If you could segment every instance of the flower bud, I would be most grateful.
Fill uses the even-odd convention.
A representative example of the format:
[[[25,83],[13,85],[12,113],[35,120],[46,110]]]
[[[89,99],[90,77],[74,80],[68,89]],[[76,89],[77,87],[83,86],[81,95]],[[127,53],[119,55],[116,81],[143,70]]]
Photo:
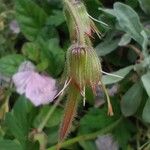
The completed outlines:
[[[80,40],[80,39],[79,35],[83,34],[84,36],[87,35],[88,37],[92,37],[92,32],[96,32],[99,36],[99,32],[97,28],[94,23],[89,16],[85,6],[84,5],[81,1],[74,2],[72,1],[64,0],[64,10],[65,14],[69,29],[70,35],[70,37],[72,41],[76,41]]]
[[[92,47],[84,46],[79,46],[78,44],[74,44],[69,48],[67,56],[67,61],[68,75],[77,86],[80,90],[81,91],[83,90],[86,85],[88,85],[92,87],[92,90],[100,82],[101,76],[101,66],[100,61],[96,53]]]

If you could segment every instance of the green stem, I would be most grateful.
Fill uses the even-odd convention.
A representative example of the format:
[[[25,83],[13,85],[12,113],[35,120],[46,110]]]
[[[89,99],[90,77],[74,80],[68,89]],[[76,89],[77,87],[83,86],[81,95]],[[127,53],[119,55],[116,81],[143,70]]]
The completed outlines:
[[[59,144],[60,148],[64,148],[68,146],[78,142],[81,141],[90,140],[95,138],[99,135],[105,134],[111,131],[117,126],[118,126],[123,119],[123,117],[122,117],[116,121],[112,124],[103,129],[93,133],[79,136],[76,137],[68,140],[64,142]],[[54,146],[47,149],[48,150],[55,150],[57,149],[57,145]]]
[[[48,112],[43,120],[40,124],[37,129],[38,132],[42,132],[43,129],[47,123],[49,119],[55,110],[59,103],[63,97],[63,95],[59,97],[56,102],[53,106]]]

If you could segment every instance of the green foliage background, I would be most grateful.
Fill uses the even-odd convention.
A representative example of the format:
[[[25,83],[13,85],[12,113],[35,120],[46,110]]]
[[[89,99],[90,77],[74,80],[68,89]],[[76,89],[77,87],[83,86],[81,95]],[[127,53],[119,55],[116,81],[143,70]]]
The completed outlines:
[[[111,97],[115,113],[114,117],[108,117],[106,105],[94,106],[96,99],[87,89],[87,103],[86,107],[80,107],[77,118],[75,119],[71,134],[69,135],[68,139],[92,133],[98,131],[103,131],[108,126],[112,124],[120,118],[123,118],[119,125],[113,128],[110,132],[118,143],[121,150],[150,150],[150,130],[149,126],[150,120],[150,18],[150,0],[121,0],[116,2],[115,0],[108,1],[104,0],[83,0],[86,6],[90,15],[97,19],[102,21],[108,25],[108,26],[95,22],[102,35],[102,39],[97,38],[93,39],[94,46],[97,53],[101,59],[103,70],[107,72],[112,72],[123,77],[123,79],[118,78],[107,75],[103,75],[102,80],[110,89],[114,84],[118,86],[117,92]],[[39,72],[45,72],[59,81],[64,70],[65,60],[65,54],[70,43],[69,38],[69,34],[62,8],[64,3],[60,0],[15,0],[11,1],[5,0],[0,0],[0,75],[10,80],[12,75],[17,72],[19,66],[23,61],[28,60],[33,62]],[[6,80],[0,79],[0,107],[0,149],[5,150],[38,150],[42,144],[46,145],[47,150],[57,143],[57,138],[58,130],[64,106],[65,98],[60,106],[54,112],[52,116],[47,123],[42,133],[38,134],[34,132],[44,118],[49,109],[53,108],[53,104],[36,108],[23,96],[17,95],[10,81],[8,86],[4,87]],[[66,149],[80,150],[92,150],[96,149],[95,138],[89,140],[79,141],[67,146]],[[16,20],[21,31],[19,33],[15,33],[10,29],[10,25],[13,20]],[[104,98],[104,97],[98,99],[104,99]]]

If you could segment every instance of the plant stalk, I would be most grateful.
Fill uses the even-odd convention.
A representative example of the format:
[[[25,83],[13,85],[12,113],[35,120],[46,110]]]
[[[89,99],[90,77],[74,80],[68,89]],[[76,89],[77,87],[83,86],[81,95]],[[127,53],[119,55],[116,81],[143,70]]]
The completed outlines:
[[[83,141],[90,140],[95,138],[99,135],[105,134],[111,131],[115,128],[122,122],[123,118],[124,117],[120,117],[119,119],[112,124],[110,125],[105,128],[93,133],[83,135],[79,136],[76,137],[68,140],[59,144],[60,148],[64,148],[75,143],[80,142],[78,141]],[[57,150],[57,145],[54,146],[47,149],[48,150]]]
[[[57,99],[55,104],[53,106],[48,112],[43,120],[39,125],[37,129],[38,132],[42,132],[43,129],[47,123],[51,116],[55,110],[59,103],[62,99],[64,95],[61,96]]]

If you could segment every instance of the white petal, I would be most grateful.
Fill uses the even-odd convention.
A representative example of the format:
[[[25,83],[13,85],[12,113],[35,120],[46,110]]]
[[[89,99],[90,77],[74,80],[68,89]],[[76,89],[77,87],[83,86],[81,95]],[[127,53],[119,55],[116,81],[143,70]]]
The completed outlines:
[[[34,73],[34,74],[30,80],[27,86],[25,94],[26,94],[26,97],[30,99],[32,103],[36,106],[43,104],[47,104],[52,101],[57,92],[55,85],[55,80],[49,77],[44,76],[37,74],[39,73]]]
[[[27,71],[23,72],[19,72],[14,75],[13,75],[12,79],[16,87],[17,92],[20,94],[24,94],[26,90],[27,84],[28,84],[33,73],[32,71]]]
[[[28,61],[25,61],[22,63],[21,64],[19,67],[18,72],[32,71],[35,71],[35,66],[32,62]]]

